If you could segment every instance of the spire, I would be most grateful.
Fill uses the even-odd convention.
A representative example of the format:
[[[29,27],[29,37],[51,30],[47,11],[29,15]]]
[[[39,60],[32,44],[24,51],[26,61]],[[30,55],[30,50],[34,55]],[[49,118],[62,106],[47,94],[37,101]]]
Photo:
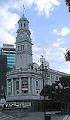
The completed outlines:
[[[23,18],[24,16],[25,10],[24,3],[23,6]]]
[[[29,30],[28,23],[29,25],[29,22],[25,16],[24,14],[25,12],[25,8],[23,4],[23,11],[22,9],[23,13],[18,22],[19,26],[19,29]]]

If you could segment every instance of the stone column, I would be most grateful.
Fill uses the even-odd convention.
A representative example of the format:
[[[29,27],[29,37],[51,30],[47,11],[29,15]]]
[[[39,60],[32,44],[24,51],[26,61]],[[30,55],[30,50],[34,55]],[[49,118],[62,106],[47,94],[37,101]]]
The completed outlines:
[[[6,92],[8,97],[8,80],[6,81],[7,87]]]
[[[21,96],[21,76],[19,79],[19,92]]]
[[[35,80],[36,79],[32,78],[32,94],[35,95]]]
[[[30,78],[28,78],[28,94],[31,94],[31,87],[30,82]]]
[[[14,95],[13,90],[14,89],[13,86],[13,79],[11,79],[12,83],[12,97]]]

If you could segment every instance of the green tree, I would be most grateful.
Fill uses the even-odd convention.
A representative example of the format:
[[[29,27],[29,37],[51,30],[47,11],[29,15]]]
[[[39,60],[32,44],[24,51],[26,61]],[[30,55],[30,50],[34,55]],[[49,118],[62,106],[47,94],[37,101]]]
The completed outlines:
[[[70,50],[67,50],[65,56],[66,61],[70,61]],[[65,2],[68,8],[68,9],[70,13],[70,0],[65,0]]]
[[[70,87],[70,76],[63,76],[59,79],[61,80],[59,81],[63,86],[63,87],[67,88],[65,87]]]
[[[70,50],[67,50],[65,56],[66,61],[70,61]]]
[[[68,7],[69,13],[70,11],[70,0],[65,0],[66,4]]]
[[[45,97],[48,96],[49,97],[49,101],[48,102],[50,102],[50,99],[54,105],[54,102],[58,107],[57,108],[57,109],[61,109],[62,108],[66,110],[67,111],[70,106],[69,107],[70,101],[70,76],[62,76],[59,81],[57,81],[50,86],[51,85],[46,85],[42,91],[41,91],[40,95],[45,96]],[[59,107],[58,104],[60,105]]]
[[[42,96],[46,96],[44,97],[48,96],[49,100],[53,100],[54,99],[55,89],[53,84],[51,85],[46,85],[42,90],[40,94]]]
[[[60,79],[59,83],[61,84],[63,88],[62,87],[61,94],[61,100],[65,105],[65,110],[69,110],[68,109],[70,106],[69,107],[70,101],[70,76],[62,76]]]
[[[61,98],[61,93],[58,88],[57,90],[56,88],[56,84],[58,83],[55,83],[51,85],[46,85],[44,88],[44,90],[43,88],[40,94],[41,96],[45,96],[45,99],[47,95],[48,97],[49,98],[44,100],[46,100],[46,104],[45,105],[47,110],[47,108],[50,110],[61,110],[61,100],[62,96]],[[48,103],[47,101],[48,99]],[[49,104],[49,108],[48,107]]]

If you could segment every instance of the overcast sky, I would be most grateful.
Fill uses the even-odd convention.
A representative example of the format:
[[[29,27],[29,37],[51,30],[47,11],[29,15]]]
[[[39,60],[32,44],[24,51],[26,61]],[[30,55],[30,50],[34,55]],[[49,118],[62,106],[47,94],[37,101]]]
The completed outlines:
[[[53,69],[68,73],[70,73],[70,63],[65,61],[64,54],[66,49],[70,48],[70,13],[69,13],[66,5],[65,4],[65,0],[0,0],[0,48],[5,43],[15,44],[16,38],[16,32],[18,27],[17,23],[21,16],[22,16],[23,12],[23,3],[25,7],[25,15],[29,21],[29,27],[32,34],[33,35],[31,35],[34,46],[33,44],[33,57],[34,61],[38,63],[41,55],[44,55],[45,59],[49,62],[50,68],[54,68]]]

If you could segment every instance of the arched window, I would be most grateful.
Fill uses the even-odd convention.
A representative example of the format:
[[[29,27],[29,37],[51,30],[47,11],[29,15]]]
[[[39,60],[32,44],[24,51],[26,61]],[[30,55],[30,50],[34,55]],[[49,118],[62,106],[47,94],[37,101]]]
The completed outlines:
[[[24,50],[24,45],[22,45],[22,49]]]
[[[22,24],[21,22],[21,26],[22,28]]]
[[[25,29],[26,25],[24,22],[24,27]]]

